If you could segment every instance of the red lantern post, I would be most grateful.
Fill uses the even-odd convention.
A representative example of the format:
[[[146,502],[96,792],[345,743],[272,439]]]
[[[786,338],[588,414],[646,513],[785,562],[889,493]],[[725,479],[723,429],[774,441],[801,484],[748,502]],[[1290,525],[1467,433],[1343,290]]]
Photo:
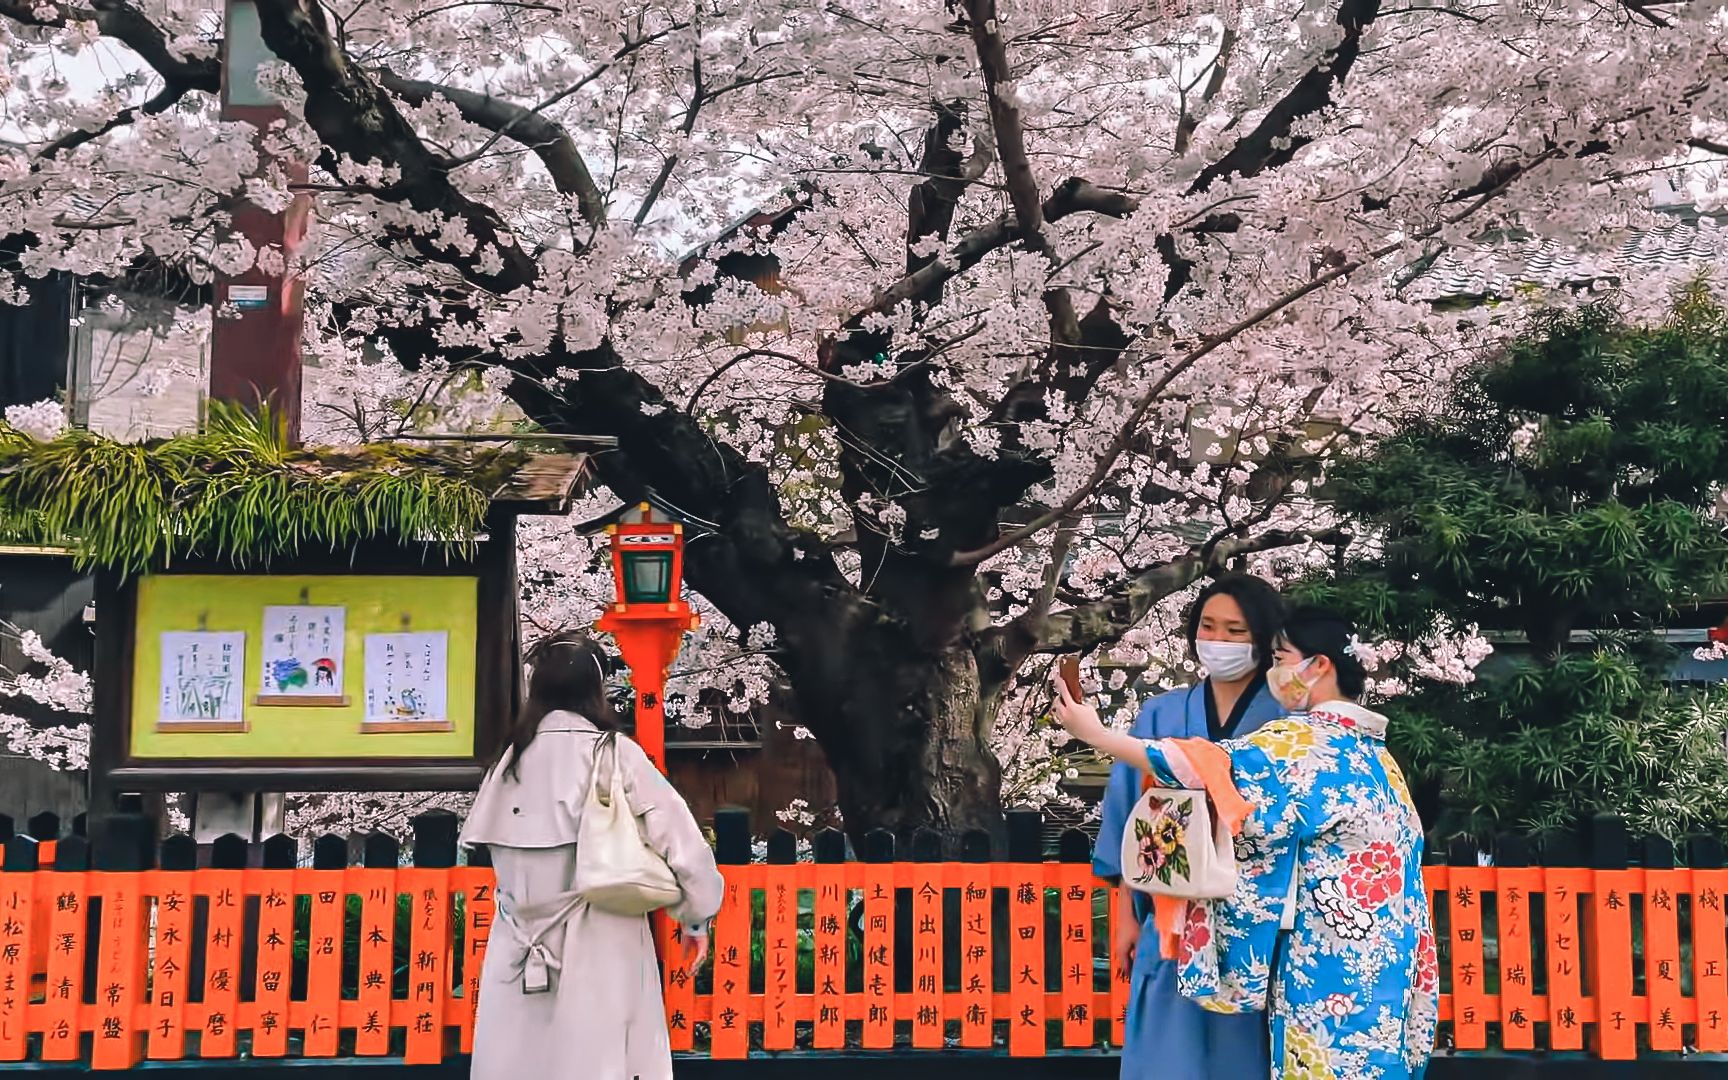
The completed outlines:
[[[667,673],[680,648],[685,633],[698,627],[699,619],[681,597],[683,542],[682,527],[643,502],[609,527],[616,594],[616,604],[597,621],[597,629],[611,634],[617,643],[636,690],[635,724],[636,740],[664,773],[664,686]]]

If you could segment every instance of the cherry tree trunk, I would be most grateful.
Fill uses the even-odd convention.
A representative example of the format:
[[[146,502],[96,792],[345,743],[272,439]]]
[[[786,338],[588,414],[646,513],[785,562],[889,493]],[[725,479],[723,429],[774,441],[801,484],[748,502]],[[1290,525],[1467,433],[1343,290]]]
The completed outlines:
[[[1000,834],[1003,823],[999,765],[989,745],[989,723],[977,661],[969,645],[957,644],[931,651],[920,647],[905,633],[885,624],[852,634],[833,634],[813,640],[785,639],[788,672],[799,702],[798,713],[823,748],[836,779],[839,808],[855,846],[870,829],[887,829],[903,839],[922,826],[949,834],[974,828]]]

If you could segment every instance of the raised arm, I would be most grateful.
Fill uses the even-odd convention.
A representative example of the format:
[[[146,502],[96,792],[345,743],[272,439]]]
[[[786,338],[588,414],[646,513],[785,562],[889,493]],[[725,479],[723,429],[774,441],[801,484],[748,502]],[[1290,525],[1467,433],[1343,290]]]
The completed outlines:
[[[641,826],[644,839],[653,850],[664,858],[679,883],[683,898],[669,913],[690,935],[705,936],[707,923],[718,913],[723,901],[724,881],[717,868],[713,852],[685,801],[634,742],[620,737],[618,747],[631,802]]]

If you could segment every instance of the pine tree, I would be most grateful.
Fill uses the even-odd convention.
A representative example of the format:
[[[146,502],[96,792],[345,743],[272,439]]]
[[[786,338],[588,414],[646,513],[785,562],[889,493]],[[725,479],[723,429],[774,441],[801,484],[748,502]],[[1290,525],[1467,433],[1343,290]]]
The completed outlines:
[[[1670,690],[1665,678],[1676,655],[1656,631],[1687,607],[1728,596],[1728,541],[1721,512],[1728,473],[1728,316],[1700,282],[1682,292],[1668,321],[1652,328],[1626,325],[1608,305],[1547,315],[1504,353],[1464,370],[1437,414],[1407,420],[1392,437],[1340,469],[1331,488],[1340,510],[1360,528],[1370,547],[1335,576],[1300,585],[1301,598],[1342,608],[1361,621],[1364,636],[1416,643],[1474,626],[1523,632],[1530,654],[1459,683],[1407,651],[1385,673],[1404,684],[1390,703],[1393,748],[1405,763],[1431,827],[1443,835],[1561,831],[1599,810],[1620,813],[1645,830],[1671,835],[1728,822],[1727,704],[1712,695]]]

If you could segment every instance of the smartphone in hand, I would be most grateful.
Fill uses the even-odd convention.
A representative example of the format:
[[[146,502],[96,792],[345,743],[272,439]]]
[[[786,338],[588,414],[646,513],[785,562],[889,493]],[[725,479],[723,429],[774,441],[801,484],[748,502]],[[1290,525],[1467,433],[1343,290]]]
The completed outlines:
[[[1059,675],[1067,689],[1070,697],[1077,702],[1084,700],[1080,680],[1080,673],[1079,656],[1069,655],[1059,659],[1058,664]]]

